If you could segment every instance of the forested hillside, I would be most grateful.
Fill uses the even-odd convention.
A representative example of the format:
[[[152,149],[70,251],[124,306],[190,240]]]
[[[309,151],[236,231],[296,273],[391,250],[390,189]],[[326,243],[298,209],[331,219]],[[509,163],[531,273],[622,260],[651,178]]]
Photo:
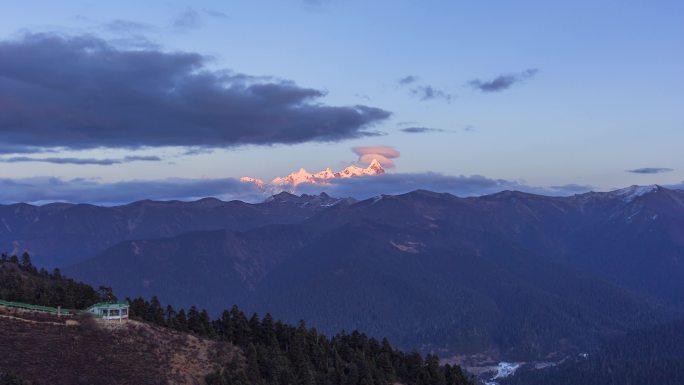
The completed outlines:
[[[539,370],[523,370],[503,383],[507,385],[615,385],[677,385],[684,384],[684,321],[677,321],[652,328],[632,332],[611,342],[607,346],[586,358],[578,357],[555,367]]]
[[[500,360],[525,361],[592,350],[622,333],[679,318],[684,314],[684,239],[684,191],[652,186],[564,197],[551,197],[508,191],[481,197],[464,198],[422,190],[395,196],[385,195],[362,201],[318,204],[309,196],[297,197],[283,193],[268,202],[249,207],[260,212],[301,212],[297,220],[276,222],[248,228],[185,232],[175,236],[128,240],[109,247],[91,259],[64,269],[68,274],[96,285],[110,286],[121,296],[157,298],[178,307],[200,306],[218,317],[223,309],[235,303],[248,312],[269,313],[291,324],[301,319],[329,336],[340,330],[361,330],[376,338],[387,337],[401,348],[455,355],[491,353]]]
[[[0,256],[0,300],[13,301],[37,305],[55,307],[59,306],[70,309],[83,309],[97,302],[116,299],[109,288],[101,287],[97,290],[90,286],[62,275],[59,269],[54,269],[51,273],[43,269],[37,269],[32,263],[29,254],[25,253],[20,257],[15,255],[9,256],[4,253]]]
[[[204,341],[227,344],[239,348],[239,353],[226,356],[225,364],[215,370],[204,379],[207,384],[242,384],[246,385],[297,384],[363,385],[400,383],[409,384],[465,385],[472,383],[458,366],[440,365],[437,357],[430,355],[424,358],[419,353],[404,353],[394,348],[386,339],[379,341],[357,331],[338,334],[330,338],[300,323],[297,327],[275,320],[268,314],[261,318],[254,314],[249,317],[235,306],[223,312],[221,317],[212,320],[206,311],[192,307],[187,310],[162,306],[156,298],[149,301],[137,298],[130,301],[132,317],[158,329],[154,335],[155,343],[177,343],[178,336],[189,335]],[[25,255],[21,260],[13,256],[0,260],[0,300],[19,300],[36,299],[37,303],[54,306],[77,307],[87,301],[98,301],[114,295],[104,287],[99,292],[88,286],[63,277],[58,271],[51,274],[37,270],[30,262],[29,256]],[[21,346],[21,341],[34,330],[44,337],[51,334],[54,322],[33,324],[24,322],[17,325],[14,319],[0,318],[4,323],[9,322],[0,336],[0,344],[10,342],[14,346],[19,346],[17,355],[28,352],[34,346]],[[0,360],[0,373],[4,373],[8,379],[21,378],[34,381],[36,374],[29,371],[22,372],[22,362],[31,360],[18,358],[7,351],[6,357]],[[82,341],[93,341],[98,338],[106,338],[106,333],[85,333],[80,337],[72,337]],[[119,361],[130,372],[136,364],[132,360]],[[54,365],[55,383],[61,383],[59,370],[68,370]],[[57,339],[51,348],[58,350],[65,341]],[[150,364],[147,355],[139,356],[139,362]],[[108,375],[106,365],[97,369],[104,375]],[[49,366],[55,364],[48,355],[44,364]],[[102,362],[112,362],[105,351]],[[99,346],[82,342],[79,347]],[[124,369],[114,366],[108,369],[115,371]],[[58,291],[60,295],[51,295],[52,291]],[[158,362],[155,367],[165,367]],[[113,379],[106,383],[117,383]]]

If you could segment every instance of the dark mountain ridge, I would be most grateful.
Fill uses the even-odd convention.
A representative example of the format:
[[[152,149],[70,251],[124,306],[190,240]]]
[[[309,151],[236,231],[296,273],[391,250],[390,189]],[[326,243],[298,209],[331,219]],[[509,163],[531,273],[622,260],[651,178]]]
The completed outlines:
[[[349,205],[353,200],[332,198],[324,194],[316,196],[297,196],[287,193],[281,193],[262,203],[252,204],[239,201],[226,202],[213,198],[207,198],[191,202],[144,200],[121,206],[106,207],[84,204],[55,203],[38,206],[22,203],[0,206],[0,245],[3,249],[20,253],[26,250],[32,254],[36,263],[49,267],[63,267],[86,259],[124,240],[169,237],[192,231],[207,230],[245,230],[271,224],[283,224],[300,222],[318,211],[335,204]]]
[[[356,328],[377,335],[387,335],[402,346],[447,354],[493,350],[506,357],[538,357],[563,351],[583,351],[625,331],[658,323],[684,312],[684,192],[655,186],[633,187],[605,193],[589,193],[566,197],[549,197],[510,191],[479,197],[464,198],[421,190],[395,196],[381,196],[359,202],[341,201],[311,204],[311,196],[280,195],[252,209],[272,218],[260,226],[185,233],[177,236],[125,241],[101,252],[95,257],[66,270],[88,282],[111,285],[125,295],[157,295],[175,305],[197,303],[215,312],[234,302],[251,311],[270,312],[293,323],[303,318],[325,332]]]

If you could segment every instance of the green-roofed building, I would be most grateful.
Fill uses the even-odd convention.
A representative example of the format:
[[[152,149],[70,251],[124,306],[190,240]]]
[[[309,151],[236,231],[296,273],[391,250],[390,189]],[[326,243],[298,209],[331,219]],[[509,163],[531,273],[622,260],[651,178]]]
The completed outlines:
[[[101,302],[103,303],[98,303],[91,306],[87,309],[87,312],[92,313],[96,317],[101,318],[105,320],[121,320],[128,319],[129,315],[129,304],[126,302],[117,302],[113,303]]]

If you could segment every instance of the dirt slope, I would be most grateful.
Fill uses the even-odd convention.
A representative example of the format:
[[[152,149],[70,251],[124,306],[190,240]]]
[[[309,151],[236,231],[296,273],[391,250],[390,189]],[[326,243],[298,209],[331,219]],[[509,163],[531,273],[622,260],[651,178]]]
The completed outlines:
[[[85,319],[68,319],[32,312],[12,310],[0,307],[0,371],[16,373],[19,377],[39,384],[100,384],[104,385],[125,384],[204,384],[204,376],[234,358],[242,361],[242,354],[239,349],[227,343],[212,341],[134,321],[120,323]]]

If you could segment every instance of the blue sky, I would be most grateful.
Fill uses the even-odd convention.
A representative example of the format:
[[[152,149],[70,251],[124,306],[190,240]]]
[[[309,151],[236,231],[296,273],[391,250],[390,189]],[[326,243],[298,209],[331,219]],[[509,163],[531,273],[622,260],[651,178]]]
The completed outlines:
[[[148,181],[169,178],[216,180],[247,175],[268,179],[304,167],[315,172],[326,167],[339,168],[357,159],[350,149],[356,146],[391,146],[402,153],[391,172],[398,175],[432,173],[444,177],[477,176],[503,182],[495,186],[544,189],[568,185],[603,190],[635,184],[675,184],[684,182],[684,157],[680,148],[684,142],[684,4],[676,1],[584,1],[562,2],[532,1],[363,1],[339,0],[102,2],[90,1],[43,2],[5,1],[0,19],[0,41],[22,42],[26,34],[56,34],[67,39],[88,36],[123,52],[146,50],[164,53],[193,53],[202,55],[201,69],[254,76],[269,84],[295,84],[296,88],[323,92],[309,101],[323,114],[324,109],[361,105],[387,112],[387,116],[356,116],[374,136],[363,135],[348,126],[344,134],[322,137],[313,130],[290,145],[282,130],[296,130],[311,119],[282,126],[269,120],[275,140],[255,143],[240,136],[218,145],[193,144],[192,149],[211,149],[187,156],[186,135],[173,142],[154,141],[130,143],[103,136],[102,145],[63,145],[67,142],[35,134],[39,152],[16,155],[5,149],[0,166],[1,183],[42,187],[34,181],[48,176],[61,183],[75,179],[113,185],[123,181]],[[19,157],[44,158],[48,157],[121,160],[128,156],[156,157],[160,160],[89,165],[22,161]],[[22,127],[0,114],[0,131],[5,145],[32,146],[29,130],[23,129],[21,141],[13,142]],[[130,118],[126,129],[145,130],[150,121]],[[486,92],[476,86],[489,84],[499,78],[505,85]],[[402,129],[421,126],[435,130],[408,134]],[[54,57],[55,67],[68,68],[67,59]],[[22,189],[14,196],[0,196],[5,202],[20,199]],[[65,126],[63,137],[81,140]],[[241,196],[228,188],[223,197]],[[85,76],[91,71],[87,65],[80,69]],[[213,189],[205,195],[223,195]]]

